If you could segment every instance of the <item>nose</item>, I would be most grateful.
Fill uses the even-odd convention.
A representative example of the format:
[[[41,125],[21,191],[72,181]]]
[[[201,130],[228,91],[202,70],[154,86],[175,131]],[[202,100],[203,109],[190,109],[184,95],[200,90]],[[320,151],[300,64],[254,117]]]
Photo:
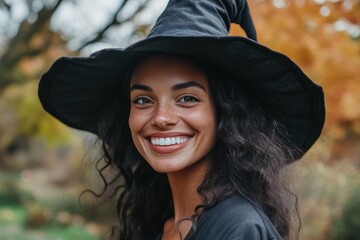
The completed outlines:
[[[152,120],[152,124],[157,126],[161,128],[164,128],[175,125],[178,123],[178,118],[173,108],[170,103],[162,103],[158,105],[153,115]]]

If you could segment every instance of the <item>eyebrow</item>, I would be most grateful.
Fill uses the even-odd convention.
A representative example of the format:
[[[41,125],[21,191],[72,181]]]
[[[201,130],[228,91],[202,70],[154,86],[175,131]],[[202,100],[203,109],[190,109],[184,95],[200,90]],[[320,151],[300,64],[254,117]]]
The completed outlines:
[[[187,88],[192,87],[196,87],[201,89],[205,91],[206,93],[206,89],[203,86],[198,83],[193,81],[189,81],[189,82],[180,83],[175,85],[171,87],[171,90],[174,91]]]
[[[135,84],[130,88],[130,91],[137,90],[142,90],[152,92],[154,91],[149,87],[145,85]]]
[[[206,93],[206,89],[203,86],[198,83],[193,81],[188,81],[190,82],[179,83],[171,87],[171,91],[175,91],[191,87],[196,87],[201,89],[205,91]],[[141,90],[151,92],[153,92],[153,89],[148,86],[139,84],[134,84],[130,89],[130,91],[135,90]]]

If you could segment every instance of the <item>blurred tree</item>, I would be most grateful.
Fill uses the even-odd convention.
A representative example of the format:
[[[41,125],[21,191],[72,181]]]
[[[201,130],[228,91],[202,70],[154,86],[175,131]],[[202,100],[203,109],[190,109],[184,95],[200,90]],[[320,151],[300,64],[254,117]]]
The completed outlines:
[[[120,47],[119,42],[126,44],[143,35],[147,30],[149,25],[153,23],[157,10],[152,9],[157,1],[145,0],[120,0],[108,2],[94,1],[90,2],[82,0],[0,0],[0,147],[0,166],[4,161],[4,153],[16,152],[18,146],[38,135],[46,138],[47,142],[59,142],[69,138],[69,130],[46,114],[45,114],[37,100],[37,82],[41,74],[49,67],[49,63],[62,55],[79,55],[83,51],[93,51],[97,48],[106,47]],[[154,11],[150,16],[141,16]],[[96,45],[102,43],[101,47]]]
[[[360,157],[360,108],[358,107],[360,99],[360,0],[273,0],[269,1],[257,0],[248,0],[258,33],[259,42],[275,50],[285,54],[295,61],[309,77],[324,88],[327,112],[325,128],[326,137],[332,141],[333,159],[338,159],[345,155],[353,155],[351,158],[357,161]],[[244,33],[235,25],[232,29],[232,35],[241,35]]]
[[[87,8],[83,1],[59,0],[38,1],[34,0],[23,0],[21,1],[0,1],[0,12],[4,21],[1,22],[0,43],[2,51],[0,51],[0,91],[3,91],[8,84],[21,83],[38,76],[42,71],[44,67],[42,63],[38,63],[38,72],[28,66],[37,57],[48,59],[59,56],[59,50],[67,53],[68,47],[67,43],[80,35],[70,34],[68,30],[57,27],[51,27],[51,23],[56,12],[63,6],[64,8],[70,5],[73,9],[72,13],[82,15],[81,8]],[[135,1],[123,0],[118,0],[118,7],[109,14],[104,8],[102,12],[90,13],[96,15],[103,15],[100,26],[92,26],[91,31],[86,32],[81,29],[72,28],[71,30],[81,34],[82,38],[76,49],[71,49],[72,54],[76,54],[89,45],[102,41],[106,38],[105,34],[115,26],[123,25],[134,20],[137,15],[143,11],[150,1],[139,0]],[[62,17],[68,17],[65,13]],[[133,9],[129,9],[130,4]],[[62,16],[57,16],[59,20]],[[69,18],[75,18],[73,15]]]

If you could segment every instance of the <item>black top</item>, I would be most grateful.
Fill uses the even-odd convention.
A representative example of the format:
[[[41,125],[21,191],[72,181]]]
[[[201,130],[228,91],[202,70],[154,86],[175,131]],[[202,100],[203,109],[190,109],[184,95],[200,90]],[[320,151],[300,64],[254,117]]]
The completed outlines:
[[[184,240],[218,240],[282,240],[282,238],[269,219],[261,209],[261,208],[254,203],[240,196],[233,196],[224,200],[208,211],[204,213],[197,223],[196,231],[191,230]],[[161,233],[155,240],[161,240]]]

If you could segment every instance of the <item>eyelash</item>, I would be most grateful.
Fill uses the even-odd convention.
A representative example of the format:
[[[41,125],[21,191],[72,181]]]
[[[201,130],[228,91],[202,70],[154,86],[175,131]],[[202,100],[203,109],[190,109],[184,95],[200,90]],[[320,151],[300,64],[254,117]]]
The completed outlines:
[[[199,102],[199,99],[191,95],[184,95],[186,96],[182,96],[179,100],[179,102],[184,103],[190,103]],[[180,101],[183,99],[185,100],[186,98],[190,98],[190,101]]]
[[[153,102],[149,99],[144,97],[140,97],[136,99],[132,102],[132,103],[136,105],[144,105],[150,103],[151,103]],[[140,103],[140,100],[145,101],[142,103]],[[146,104],[145,102],[146,100]]]

